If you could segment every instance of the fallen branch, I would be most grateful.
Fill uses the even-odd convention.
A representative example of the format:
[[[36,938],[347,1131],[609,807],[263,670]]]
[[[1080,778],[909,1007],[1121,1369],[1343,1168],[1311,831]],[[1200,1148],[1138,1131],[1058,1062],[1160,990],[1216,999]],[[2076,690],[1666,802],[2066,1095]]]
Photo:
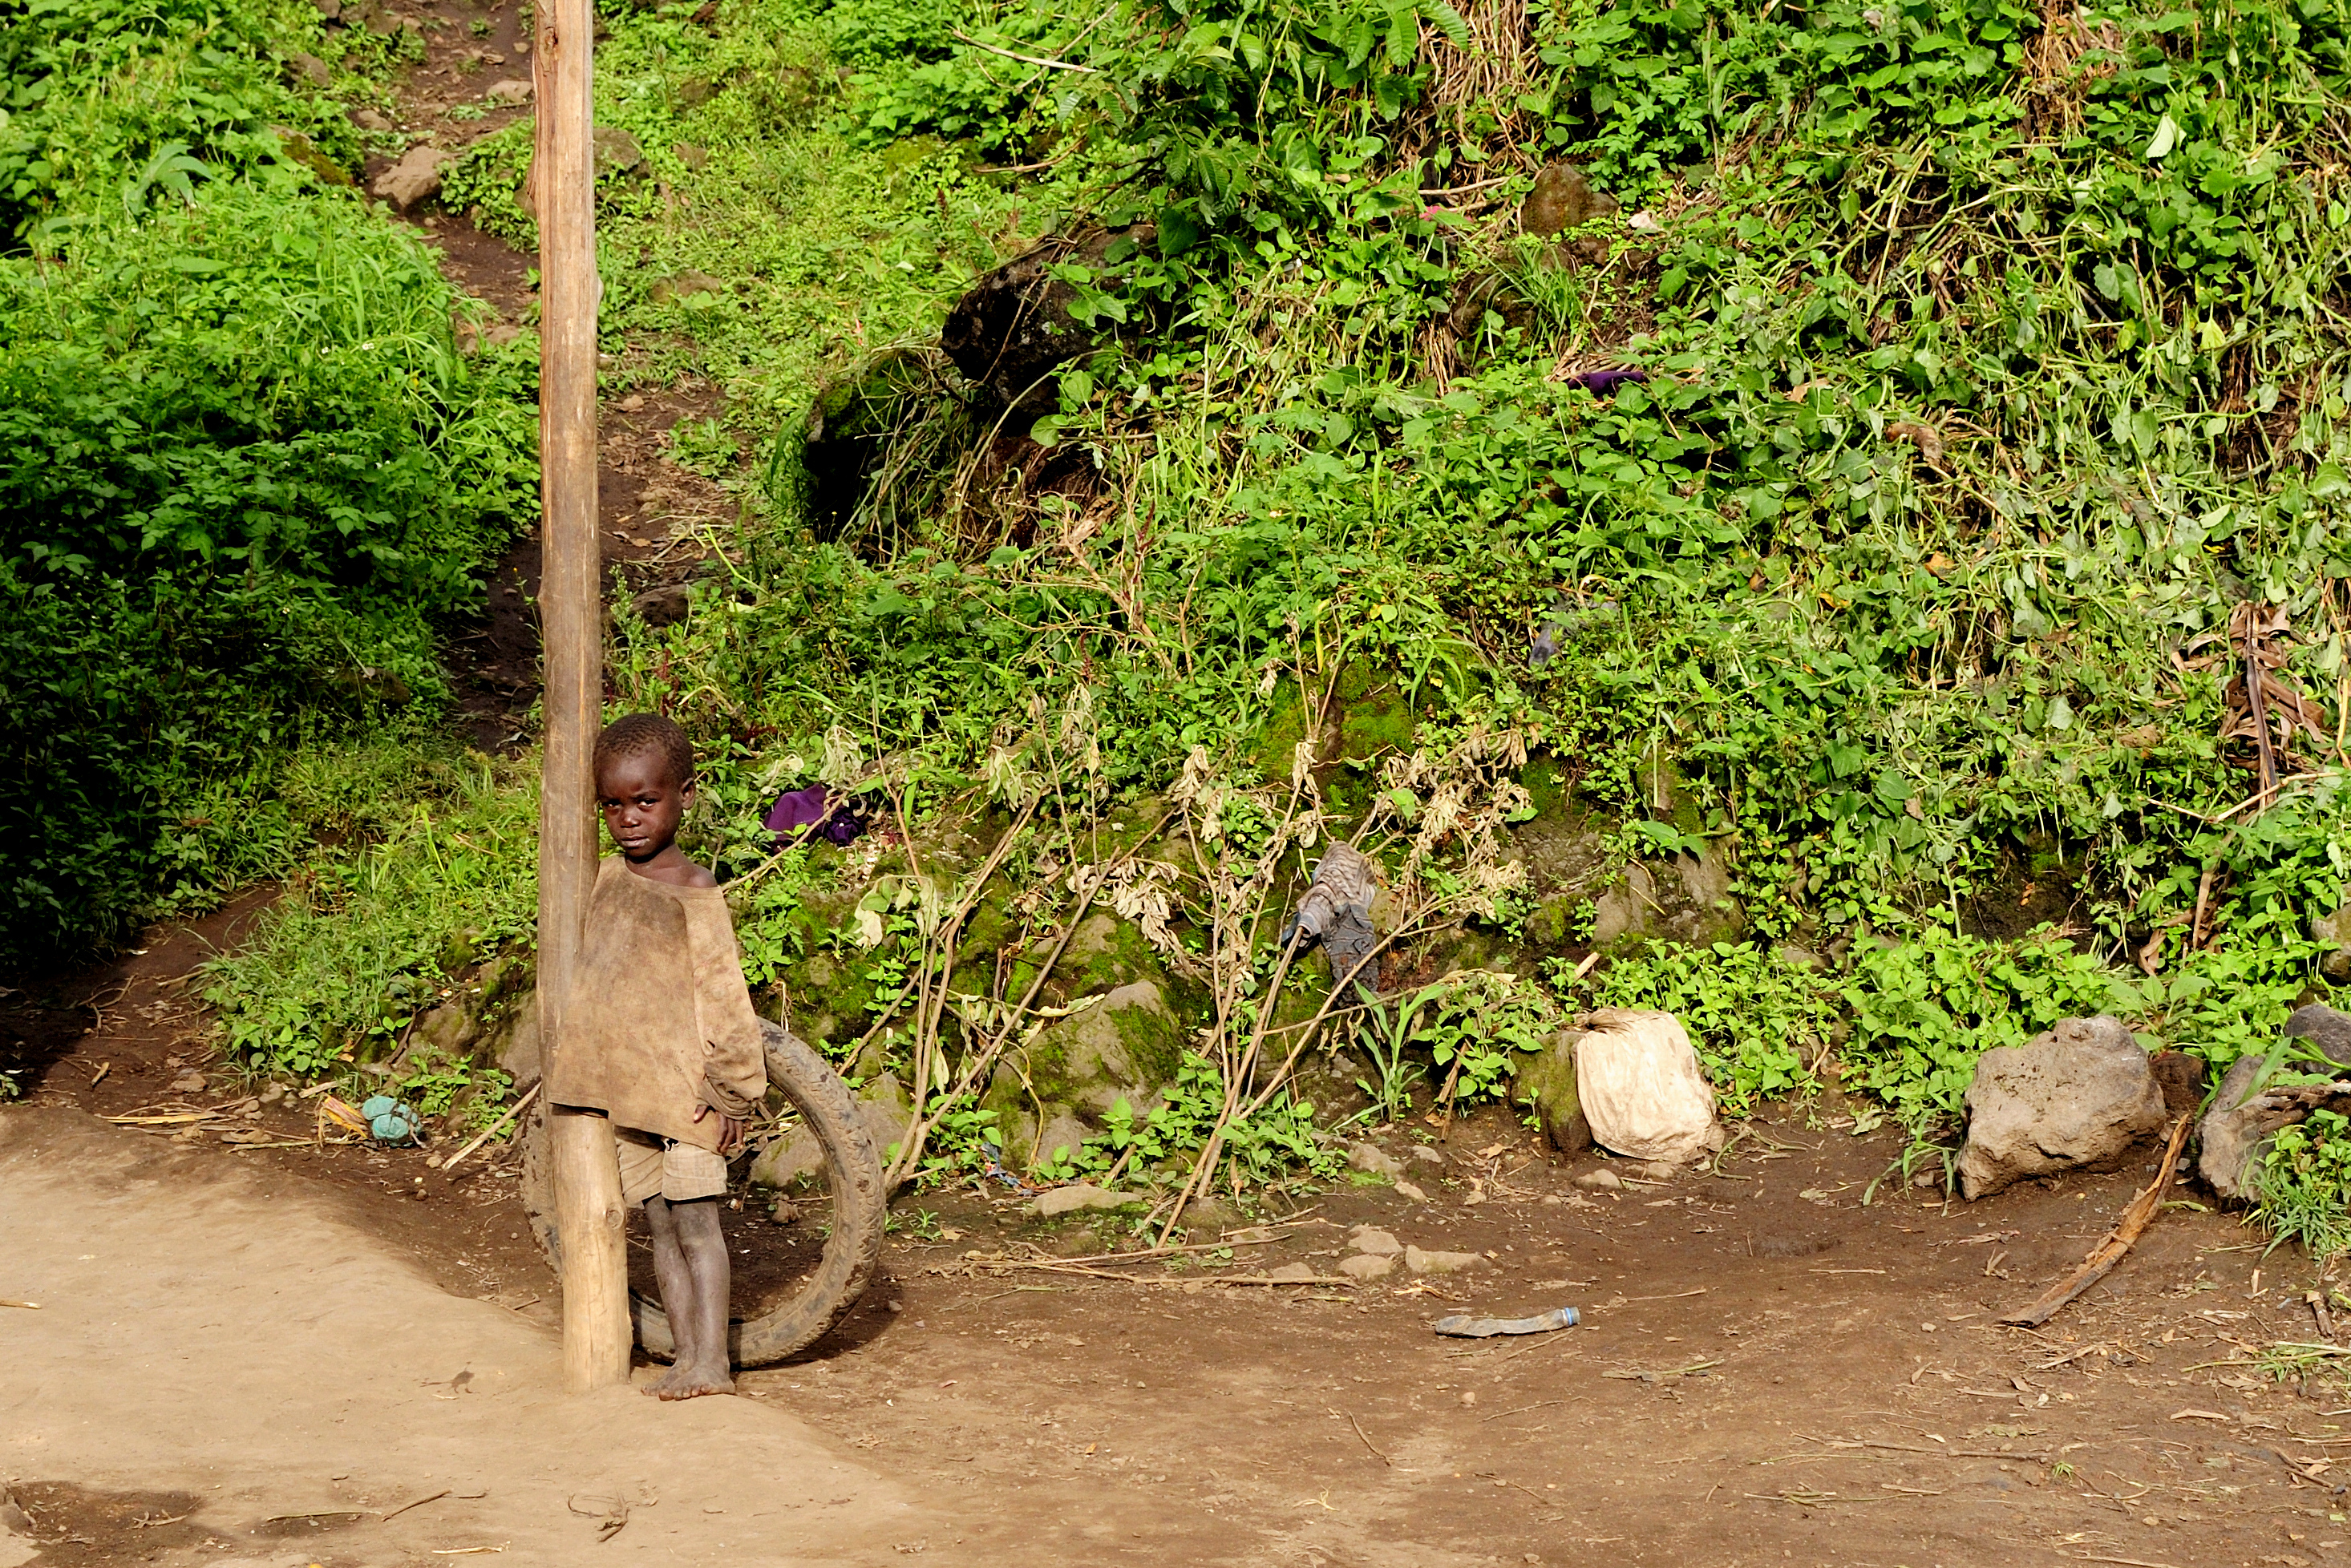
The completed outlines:
[[[2068,1278],[2056,1283],[2029,1305],[1999,1320],[2002,1323],[2030,1328],[2043,1324],[2059,1310],[2103,1278],[2126,1253],[2158,1213],[2171,1185],[2192,1117],[2185,1115],[2175,1123],[2153,1181],[2134,1198],[2115,1227]]]
[[[444,1178],[462,1161],[470,1156],[492,1137],[507,1126],[538,1095],[544,1084],[535,1084],[488,1127],[441,1165]]]

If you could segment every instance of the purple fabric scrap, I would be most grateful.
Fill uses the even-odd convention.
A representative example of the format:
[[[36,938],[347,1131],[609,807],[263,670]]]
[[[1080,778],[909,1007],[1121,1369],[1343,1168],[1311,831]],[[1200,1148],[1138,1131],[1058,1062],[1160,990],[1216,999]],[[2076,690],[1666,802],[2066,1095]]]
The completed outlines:
[[[1601,369],[1569,375],[1564,379],[1566,384],[1580,386],[1596,395],[1605,396],[1611,394],[1625,383],[1644,384],[1648,379],[1647,373],[1638,369]]]
[[[826,787],[821,783],[799,791],[783,793],[764,816],[764,826],[786,843],[804,835],[814,835],[841,846],[852,841],[862,834],[864,826],[852,805],[845,801],[836,805],[831,803]]]

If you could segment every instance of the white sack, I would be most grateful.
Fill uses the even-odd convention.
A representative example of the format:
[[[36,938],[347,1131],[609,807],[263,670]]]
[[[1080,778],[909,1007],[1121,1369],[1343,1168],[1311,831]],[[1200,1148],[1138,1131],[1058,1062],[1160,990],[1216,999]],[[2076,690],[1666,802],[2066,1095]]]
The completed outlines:
[[[1590,1029],[1574,1044],[1577,1093],[1595,1141],[1607,1149],[1630,1158],[1687,1164],[1721,1147],[1725,1137],[1715,1115],[1716,1099],[1682,1024],[1665,1012],[1604,1010],[1590,1016]]]

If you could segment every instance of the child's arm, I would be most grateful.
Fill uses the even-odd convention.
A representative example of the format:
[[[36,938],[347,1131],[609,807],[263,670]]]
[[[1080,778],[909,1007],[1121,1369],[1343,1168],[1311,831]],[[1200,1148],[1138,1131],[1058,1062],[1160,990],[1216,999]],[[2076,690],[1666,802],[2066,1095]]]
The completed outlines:
[[[755,1114],[768,1089],[761,1025],[748,998],[731,925],[722,900],[696,900],[689,905],[687,932],[693,960],[697,1033],[705,1044],[703,1095],[705,1106],[726,1121],[740,1123]]]

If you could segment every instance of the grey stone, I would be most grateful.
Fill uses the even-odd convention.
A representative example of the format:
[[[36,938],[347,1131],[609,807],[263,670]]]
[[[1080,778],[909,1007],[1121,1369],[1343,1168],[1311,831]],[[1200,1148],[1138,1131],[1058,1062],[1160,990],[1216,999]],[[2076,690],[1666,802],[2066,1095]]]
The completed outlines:
[[[427,143],[411,149],[371,182],[371,193],[391,202],[399,211],[404,213],[436,194],[441,186],[443,169],[456,157],[454,151]]]
[[[1410,1158],[1416,1163],[1431,1167],[1440,1170],[1446,1168],[1448,1162],[1445,1155],[1435,1147],[1426,1145],[1413,1145],[1407,1152]]]
[[[599,173],[629,173],[640,168],[644,162],[644,155],[641,146],[631,133],[618,127],[596,126],[591,132],[594,159]]]
[[[1430,1200],[1425,1190],[1411,1181],[1399,1179],[1394,1182],[1395,1190],[1400,1195],[1416,1202],[1426,1202]]]
[[[2065,1021],[2023,1045],[1985,1052],[1965,1096],[1969,1117],[1968,1137],[1957,1167],[1961,1189],[1971,1199],[1996,1192],[2018,1180],[2058,1171],[2112,1169],[2120,1165],[2137,1143],[2166,1124],[2164,1099],[2145,1050],[2117,1019],[2105,1016]]]
[[[2261,1125],[2262,1114],[2271,1108],[2266,1096],[2250,1092],[2267,1053],[2253,1053],[2239,1059],[2222,1078],[2199,1126],[2199,1172],[2223,1199],[2255,1200],[2259,1194],[2252,1178],[2270,1138]],[[2303,1040],[2337,1066],[2351,1066],[2351,1016],[2320,1004],[2298,1008],[2289,1018],[2282,1033]],[[2290,1080],[2306,1075],[2312,1065],[2305,1062],[2283,1066],[2278,1076]]]
[[[1107,1210],[1142,1201],[1140,1195],[1106,1189],[1089,1184],[1076,1184],[1050,1189],[1033,1200],[1037,1214],[1048,1218],[1058,1217],[1082,1210]]]
[[[648,296],[655,304],[670,304],[695,295],[722,295],[726,286],[723,280],[703,272],[690,270],[654,281],[648,289]]]
[[[1401,1162],[1374,1144],[1367,1141],[1356,1144],[1348,1152],[1348,1165],[1354,1170],[1386,1177],[1392,1179],[1401,1175],[1404,1168]]]
[[[508,1074],[518,1092],[539,1081],[542,1074],[540,1033],[538,1011],[535,996],[526,999],[514,1009],[507,1035],[497,1059],[499,1068]]]
[[[649,628],[657,629],[684,620],[690,611],[692,597],[691,586],[686,584],[670,584],[650,588],[632,597],[631,603],[632,608]]]
[[[2330,981],[2339,984],[2351,980],[2351,899],[2347,899],[2331,913],[2313,919],[2310,929],[2314,940],[2329,944],[2332,949],[2320,959],[2320,971]]]
[[[1050,1160],[1076,1155],[1092,1130],[1072,1115],[1061,1114],[1048,1120],[1035,1136],[1029,1165],[1031,1170]]]
[[[528,78],[506,78],[493,83],[484,91],[483,98],[491,104],[511,106],[531,102],[535,90],[533,83]]]
[[[2242,1056],[2223,1077],[2199,1127],[2199,1172],[2221,1199],[2252,1200],[2259,1196],[2252,1176],[2259,1158],[2270,1141],[2257,1124],[2258,1114],[2266,1107],[2265,1096],[2249,1092],[2263,1060],[2260,1053]]]
[[[349,117],[352,124],[360,130],[373,133],[389,133],[394,130],[392,122],[374,109],[361,108],[350,112]]]
[[[1578,1173],[1572,1179],[1574,1186],[1584,1190],[1600,1191],[1617,1191],[1622,1189],[1623,1182],[1615,1171],[1604,1166],[1599,1166]]]
[[[1391,1272],[1395,1265],[1394,1256],[1364,1253],[1344,1258],[1338,1265],[1339,1272],[1362,1282],[1382,1278]]]
[[[2351,1066],[2351,1016],[2325,1005],[2311,1004],[2294,1010],[2282,1032],[2287,1036],[2304,1039],[2337,1066]]]
[[[1311,1266],[1302,1262],[1295,1262],[1276,1267],[1266,1275],[1267,1279],[1289,1282],[1309,1282],[1319,1277]]]
[[[1543,1131],[1553,1147],[1564,1154],[1577,1154],[1593,1147],[1592,1129],[1580,1103],[1574,1064],[1574,1047],[1580,1033],[1572,1030],[1561,1032],[1538,1054],[1515,1054],[1513,1103],[1532,1101]]]
[[[1458,1272],[1484,1266],[1489,1262],[1481,1253],[1436,1251],[1424,1251],[1415,1246],[1406,1246],[1403,1255],[1405,1267],[1412,1274],[1442,1274]]]
[[[1358,1252],[1383,1257],[1393,1257],[1403,1251],[1403,1246],[1391,1231],[1377,1227],[1359,1226],[1351,1233],[1351,1244]]]
[[[287,56],[287,64],[293,74],[316,88],[324,88],[330,85],[332,78],[331,69],[322,58],[305,52],[297,52]]]
[[[1057,1053],[1059,1072],[1071,1106],[1105,1116],[1122,1100],[1138,1116],[1156,1104],[1162,1087],[1180,1064],[1182,1034],[1158,984],[1139,981],[1113,989],[1092,1005],[1050,1026],[1031,1051],[1031,1066]]]

